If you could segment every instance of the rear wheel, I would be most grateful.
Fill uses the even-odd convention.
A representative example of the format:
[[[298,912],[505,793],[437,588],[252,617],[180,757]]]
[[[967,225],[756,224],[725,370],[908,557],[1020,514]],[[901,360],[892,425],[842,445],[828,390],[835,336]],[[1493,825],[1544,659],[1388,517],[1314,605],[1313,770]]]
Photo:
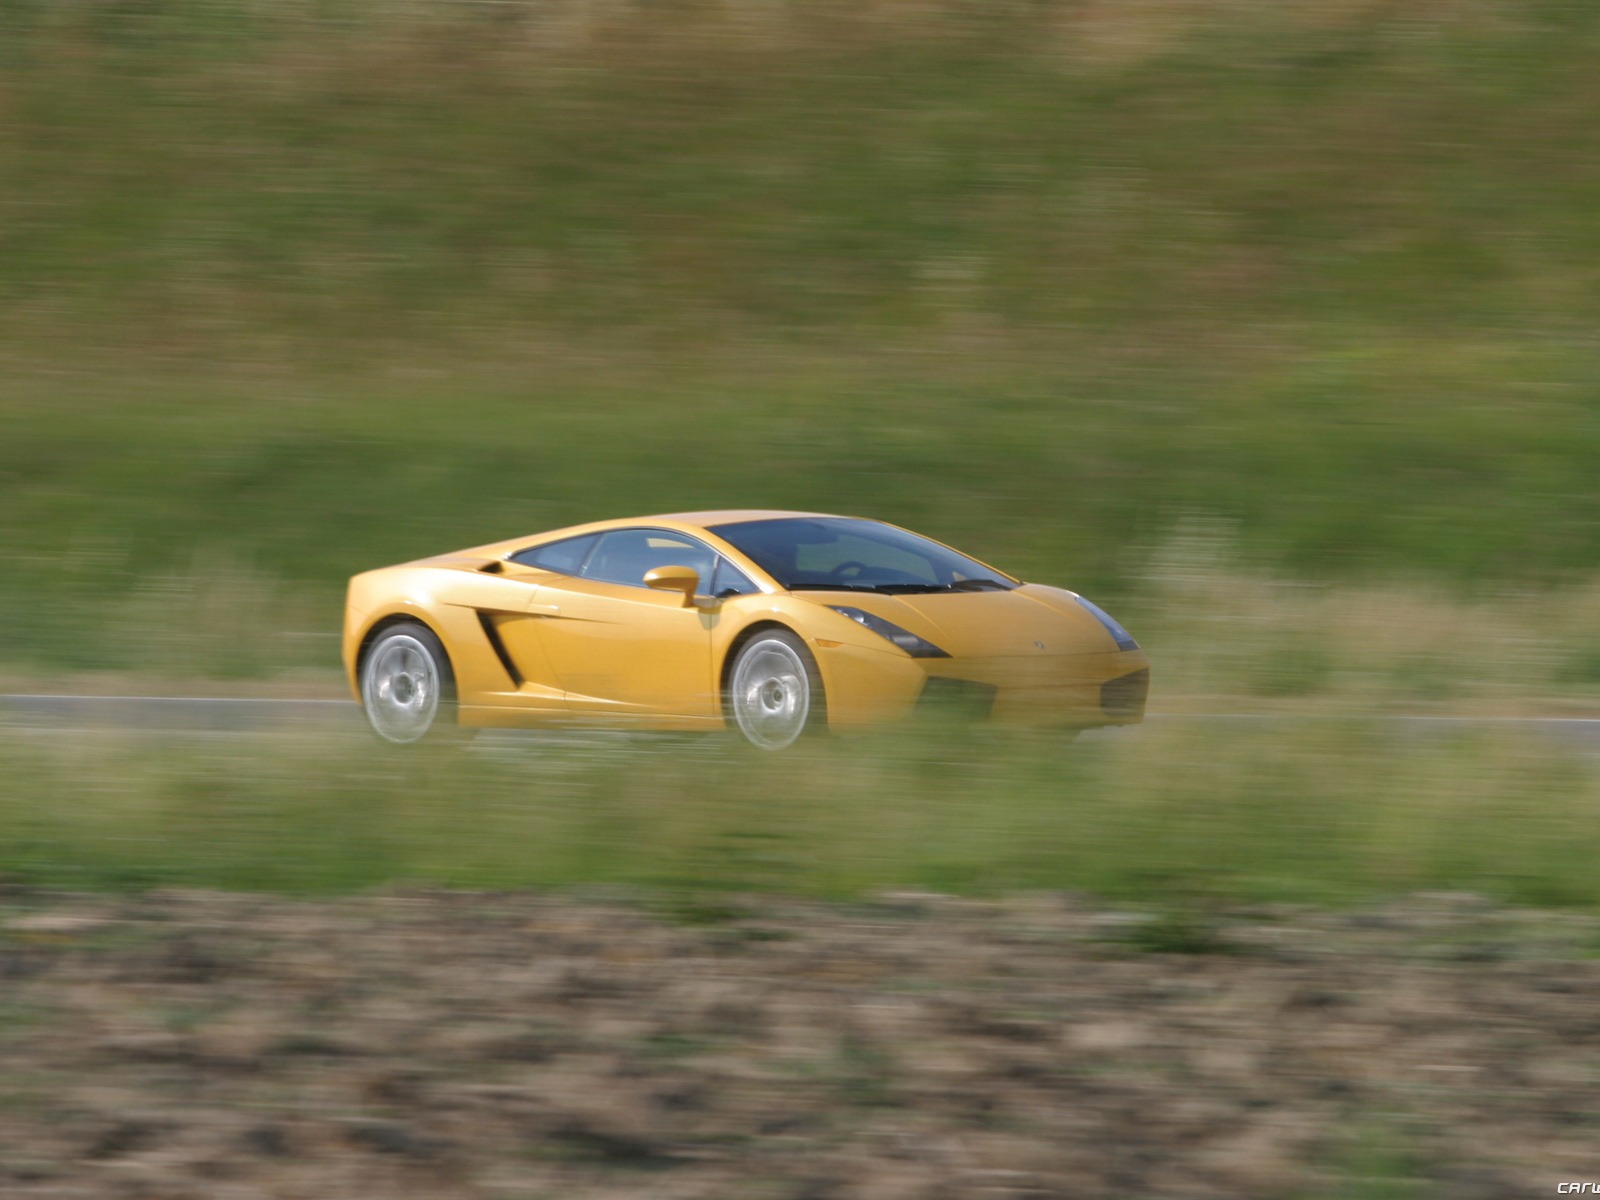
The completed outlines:
[[[759,633],[739,649],[729,675],[727,709],[737,730],[751,745],[764,750],[778,750],[789,746],[804,733],[823,726],[825,713],[822,683],[811,655],[801,638],[787,631],[776,629]]]
[[[371,727],[379,737],[393,744],[415,743],[440,727],[453,728],[455,723],[455,684],[448,656],[436,635],[423,625],[406,621],[383,630],[369,647],[362,665],[360,678],[363,707]]]

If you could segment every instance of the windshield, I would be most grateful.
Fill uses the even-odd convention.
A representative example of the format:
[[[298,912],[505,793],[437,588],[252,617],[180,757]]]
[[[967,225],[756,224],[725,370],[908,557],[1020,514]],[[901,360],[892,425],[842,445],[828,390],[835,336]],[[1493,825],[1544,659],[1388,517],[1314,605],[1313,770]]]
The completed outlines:
[[[851,518],[780,518],[714,526],[709,530],[747,555],[787,589],[814,589],[900,593],[1010,589],[1017,583],[967,557],[920,536],[878,522]]]

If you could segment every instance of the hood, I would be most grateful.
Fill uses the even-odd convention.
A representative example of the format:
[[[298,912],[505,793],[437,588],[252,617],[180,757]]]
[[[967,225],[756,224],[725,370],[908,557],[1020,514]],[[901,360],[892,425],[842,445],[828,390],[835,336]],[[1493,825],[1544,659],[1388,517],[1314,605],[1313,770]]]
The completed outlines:
[[[930,641],[954,657],[1002,657],[1116,652],[1116,642],[1093,615],[1077,603],[1074,593],[1033,583],[1008,591],[884,595],[838,591],[807,591],[797,588],[796,594],[821,605],[855,607],[890,621]]]

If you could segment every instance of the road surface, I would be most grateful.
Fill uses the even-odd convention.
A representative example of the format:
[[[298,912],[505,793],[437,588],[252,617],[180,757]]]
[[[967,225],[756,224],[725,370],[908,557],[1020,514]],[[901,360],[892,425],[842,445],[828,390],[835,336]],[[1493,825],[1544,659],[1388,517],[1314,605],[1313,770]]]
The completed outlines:
[[[77,730],[100,729],[230,733],[285,730],[301,727],[360,729],[363,717],[354,701],[335,699],[236,698],[195,696],[165,697],[135,695],[101,696],[70,694],[0,694],[0,725],[41,730]],[[1600,748],[1600,718],[1387,715],[1382,719],[1419,733],[1448,731],[1453,729],[1509,727]],[[1195,714],[1151,713],[1146,721],[1151,727],[1171,723],[1254,724],[1266,727],[1288,723],[1350,719],[1349,715],[1236,713]],[[1123,736],[1136,729],[1100,731],[1105,736]]]

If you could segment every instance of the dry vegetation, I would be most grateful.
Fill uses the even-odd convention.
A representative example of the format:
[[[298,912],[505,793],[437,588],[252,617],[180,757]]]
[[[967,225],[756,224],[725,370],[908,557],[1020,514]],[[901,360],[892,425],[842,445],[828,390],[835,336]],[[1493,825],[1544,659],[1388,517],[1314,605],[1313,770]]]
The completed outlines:
[[[1600,609],[1600,582],[1550,588],[1506,585],[1469,592],[1420,577],[1350,584],[1292,578],[1263,571],[1241,555],[1237,533],[1224,525],[1190,520],[1141,567],[1127,617],[1157,661],[1155,710],[1183,712],[1369,713],[1398,712],[1496,716],[1591,716],[1600,710],[1600,642],[1594,617]]]

